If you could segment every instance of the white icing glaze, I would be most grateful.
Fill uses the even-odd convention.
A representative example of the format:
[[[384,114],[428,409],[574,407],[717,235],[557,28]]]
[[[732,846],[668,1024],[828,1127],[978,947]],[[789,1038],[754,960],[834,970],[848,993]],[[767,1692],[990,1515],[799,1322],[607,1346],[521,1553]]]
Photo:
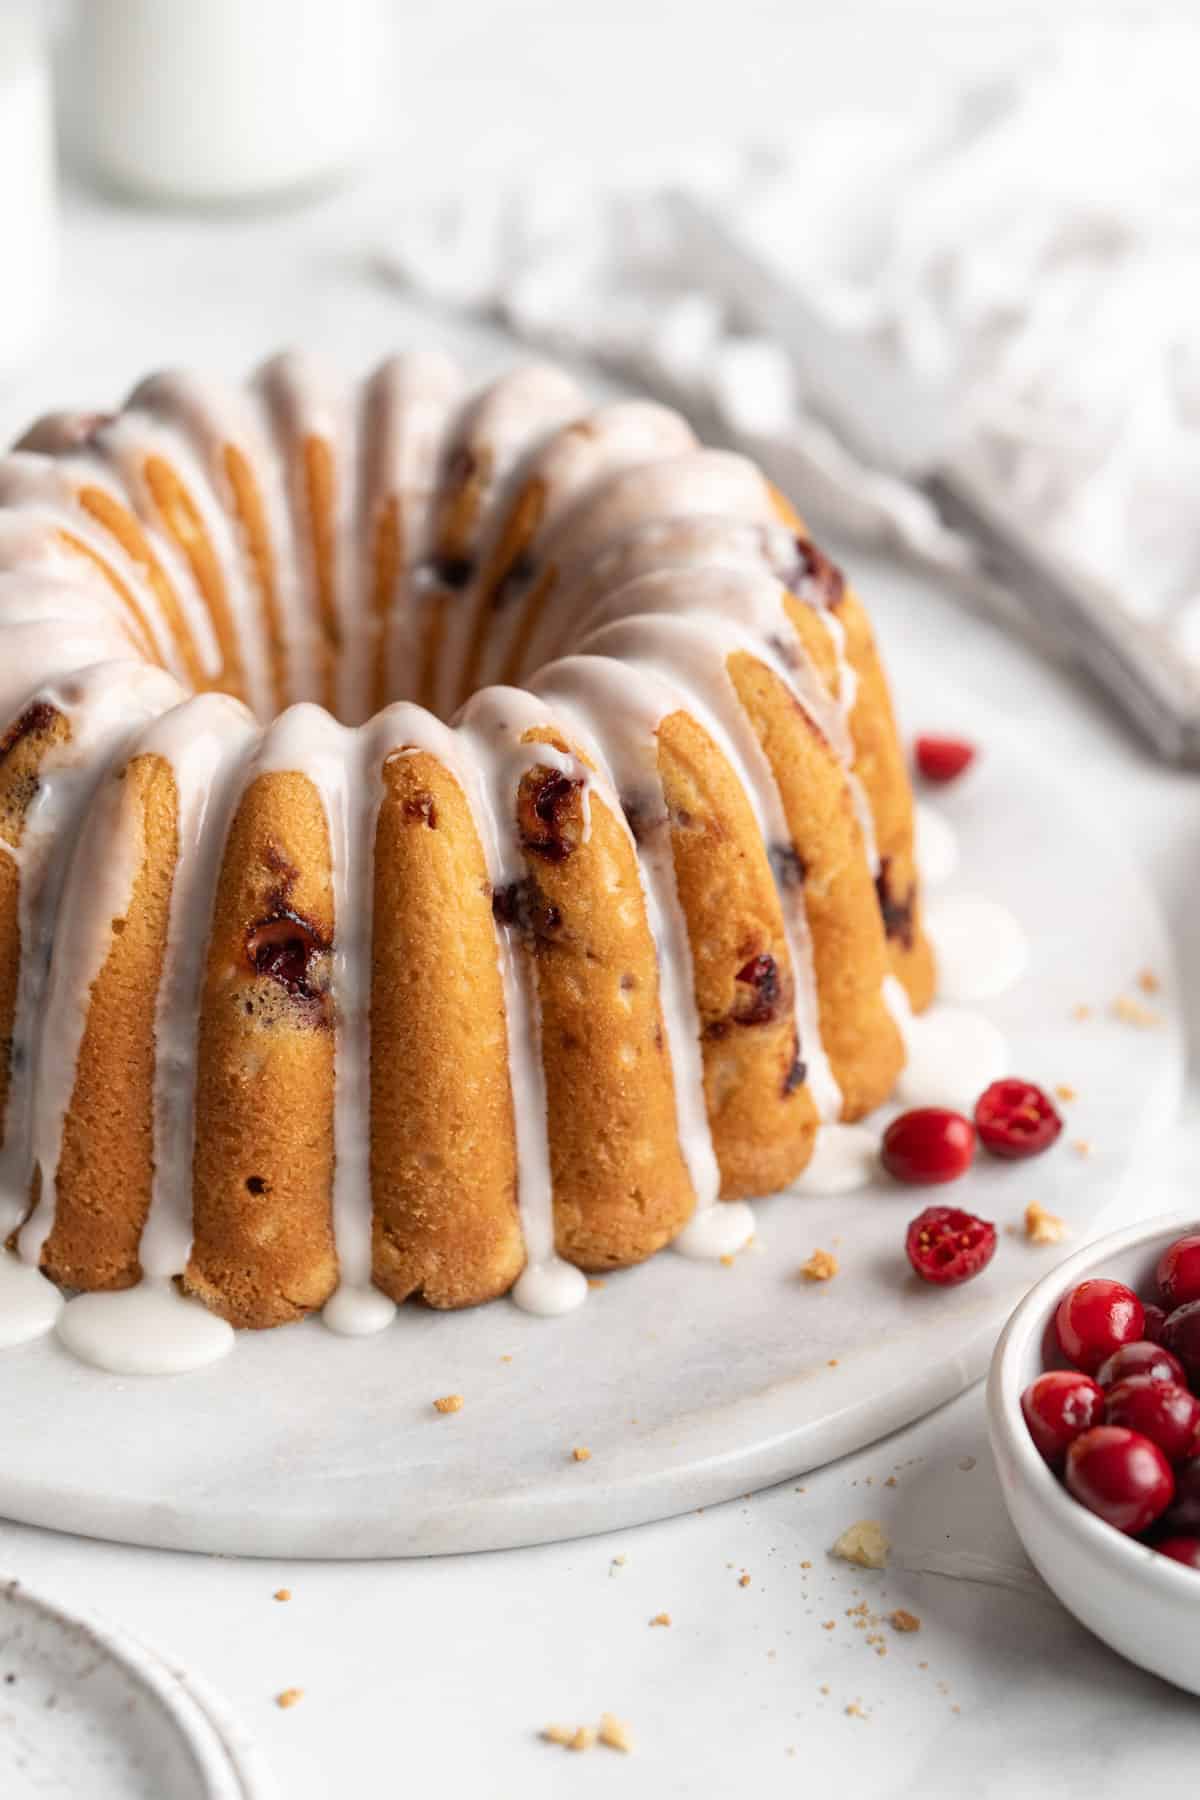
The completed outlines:
[[[956,834],[948,819],[938,808],[926,801],[917,801],[915,808],[915,859],[924,883],[931,887],[940,885],[951,878],[959,865],[959,848]]]
[[[555,1255],[544,1260],[528,1264],[512,1290],[512,1298],[522,1310],[538,1316],[548,1317],[559,1316],[574,1310],[586,1300],[588,1288],[586,1278],[581,1271]]]
[[[322,1323],[337,1336],[360,1337],[374,1335],[386,1329],[396,1317],[398,1309],[395,1303],[374,1286],[352,1286],[342,1282],[321,1310]]]
[[[799,1196],[833,1196],[856,1191],[870,1184],[879,1172],[879,1142],[877,1133],[860,1125],[826,1124],[819,1129],[809,1163],[788,1191]]]
[[[755,1223],[753,1211],[745,1202],[734,1201],[721,1203],[697,1212],[672,1242],[672,1248],[686,1257],[697,1260],[717,1260],[736,1253],[747,1245],[754,1233]]]
[[[61,1295],[53,1283],[10,1253],[0,1250],[0,1349],[25,1343],[45,1334],[54,1328],[64,1303]]]
[[[948,1106],[971,1114],[978,1097],[987,1086],[1007,1072],[1008,1053],[1006,1039],[998,1027],[980,1013],[939,1004],[922,1016],[909,1015],[905,1028],[907,1061],[899,1081],[895,1097],[906,1106]]]
[[[68,1301],[57,1321],[57,1336],[66,1349],[83,1362],[112,1373],[126,1375],[173,1375],[194,1371],[218,1360],[234,1348],[234,1329],[198,1302],[182,1296],[170,1282],[145,1279],[137,1286],[123,1291],[82,1294]]]
[[[973,1001],[996,997],[1010,989],[1025,972],[1030,952],[1026,934],[1012,912],[998,903],[979,897],[938,895],[928,903],[925,925],[936,955],[939,992],[946,1001]]]

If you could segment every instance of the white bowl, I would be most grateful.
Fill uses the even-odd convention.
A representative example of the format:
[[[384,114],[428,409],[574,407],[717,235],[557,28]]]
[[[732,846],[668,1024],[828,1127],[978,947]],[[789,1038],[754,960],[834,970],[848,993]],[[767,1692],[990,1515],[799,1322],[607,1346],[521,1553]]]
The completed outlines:
[[[1200,1228],[1196,1213],[1180,1212],[1113,1233],[1088,1245],[1044,1277],[1014,1311],[994,1351],[986,1389],[989,1433],[1008,1511],[1032,1563],[1061,1601],[1084,1625],[1130,1661],[1194,1693],[1200,1693],[1200,1574],[1114,1529],[1073,1499],[1036,1450],[1019,1408],[1022,1391],[1045,1368],[1044,1345],[1059,1299],[1084,1278],[1101,1275],[1121,1280],[1144,1296],[1154,1292],[1154,1271],[1161,1252],[1180,1235]]]

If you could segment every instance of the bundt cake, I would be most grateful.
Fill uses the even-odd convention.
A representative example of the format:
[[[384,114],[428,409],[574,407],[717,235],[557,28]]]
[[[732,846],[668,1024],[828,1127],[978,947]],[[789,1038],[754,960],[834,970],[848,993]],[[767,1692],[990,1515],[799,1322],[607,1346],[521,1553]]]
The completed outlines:
[[[234,392],[178,373],[147,379],[117,414],[59,413],[36,424],[0,466],[0,1231],[23,1261],[70,1290],[116,1290],[170,1278],[236,1326],[272,1327],[348,1294],[461,1308],[510,1291],[534,1310],[561,1310],[581,1296],[584,1272],[635,1264],[669,1243],[719,1254],[747,1236],[746,1209],[718,1204],[777,1190],[803,1170],[821,1121],[858,1118],[888,1097],[903,1061],[894,982],[920,1010],[933,987],[913,861],[910,788],[867,615],[789,507],[745,458],[698,446],[682,417],[647,401],[588,407],[572,379],[550,366],[522,367],[474,393],[439,355],[401,355],[350,388],[289,353]]]

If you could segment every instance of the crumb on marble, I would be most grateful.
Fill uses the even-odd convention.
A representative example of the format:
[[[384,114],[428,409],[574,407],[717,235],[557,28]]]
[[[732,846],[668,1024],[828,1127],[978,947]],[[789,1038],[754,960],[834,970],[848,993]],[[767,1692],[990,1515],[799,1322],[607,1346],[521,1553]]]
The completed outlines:
[[[273,1599],[278,1602],[287,1602],[291,1600],[292,1596],[292,1591],[288,1588],[280,1588],[274,1592]]]
[[[1161,982],[1158,976],[1148,968],[1143,968],[1136,978],[1138,986],[1144,994],[1151,995],[1156,994],[1161,991]]]
[[[631,1734],[628,1726],[611,1713],[602,1714],[597,1734],[599,1742],[609,1748],[628,1754],[633,1748]]]
[[[1161,1014],[1146,1006],[1141,1001],[1130,995],[1119,995],[1112,1005],[1112,1014],[1119,1022],[1141,1029],[1154,1029],[1162,1023]]]
[[[734,1266],[736,1258],[734,1254],[730,1253],[723,1253],[719,1259],[721,1266],[728,1268]]]
[[[864,1568],[881,1569],[886,1567],[890,1545],[880,1523],[874,1520],[864,1519],[851,1524],[839,1536],[829,1552],[832,1556]]]
[[[738,1579],[738,1586],[745,1589],[751,1585],[751,1575],[747,1572],[743,1572]]]
[[[464,1401],[463,1394],[454,1393],[437,1398],[433,1402],[434,1409],[440,1414],[446,1415],[456,1413],[463,1409]]]
[[[895,1631],[902,1634],[908,1634],[918,1632],[921,1628],[921,1618],[905,1608],[896,1608],[889,1616],[889,1622]]]
[[[669,1627],[672,1623],[671,1615],[667,1612],[661,1611],[650,1619],[649,1623],[651,1627]]]
[[[596,1741],[596,1731],[591,1726],[581,1725],[575,1727],[553,1724],[543,1728],[541,1734],[544,1740],[575,1752],[583,1751],[592,1747]]]
[[[858,1699],[846,1705],[845,1710],[846,1715],[850,1717],[866,1720],[869,1716],[862,1706],[861,1700]]]
[[[1057,1083],[1053,1090],[1056,1098],[1063,1103],[1071,1103],[1078,1098],[1077,1091],[1067,1083]]]
[[[584,1463],[590,1460],[592,1453],[586,1446],[577,1446],[572,1449],[571,1455],[574,1462],[579,1463]]]
[[[814,1250],[806,1262],[801,1266],[800,1273],[806,1282],[822,1283],[828,1281],[839,1273],[839,1261],[832,1253],[819,1248]]]
[[[1075,1154],[1083,1158],[1089,1157],[1092,1153],[1092,1145],[1090,1141],[1086,1139],[1075,1139],[1072,1144],[1072,1148]]]
[[[1066,1223],[1062,1218],[1050,1212],[1034,1199],[1028,1203],[1024,1211],[1024,1230],[1026,1239],[1034,1245],[1043,1246],[1060,1243],[1069,1235]]]
[[[304,1690],[299,1687],[290,1687],[281,1691],[276,1697],[276,1703],[279,1708],[286,1710],[295,1706],[304,1697]]]
[[[1073,1006],[1071,1017],[1077,1021],[1081,1022],[1085,1021],[1091,1017],[1093,1012],[1092,1005],[1081,1003]]]

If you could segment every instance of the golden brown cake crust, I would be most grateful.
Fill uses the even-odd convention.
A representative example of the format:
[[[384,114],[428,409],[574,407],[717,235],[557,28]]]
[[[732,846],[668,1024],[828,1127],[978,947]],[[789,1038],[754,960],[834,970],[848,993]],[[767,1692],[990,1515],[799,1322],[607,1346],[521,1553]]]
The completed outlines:
[[[92,988],[57,1172],[55,1220],[40,1257],[43,1270],[61,1285],[89,1290],[126,1288],[140,1279],[138,1247],[152,1191],[156,1002],[167,937],[171,892],[178,851],[178,796],[173,773],[163,757],[139,756],[116,777],[123,791],[119,829],[131,835],[137,847],[137,870],[127,912],[113,922],[110,951]]]
[[[454,777],[427,751],[391,754],[383,765],[384,794],[376,832],[371,1010],[371,1177],[374,1200],[373,1242],[375,1283],[398,1302],[415,1293],[437,1308],[472,1305],[507,1291],[524,1266],[525,1256],[517,1210],[516,1154],[504,999],[497,956],[490,879],[467,801]]]
[[[217,889],[201,1007],[197,1064],[193,1211],[194,1241],[184,1286],[236,1325],[259,1327],[286,1322],[324,1303],[337,1283],[337,1265],[331,1217],[334,1159],[334,1021],[328,981],[335,924],[328,829],[319,791],[299,773],[265,773],[253,779],[239,806],[227,841]]]

